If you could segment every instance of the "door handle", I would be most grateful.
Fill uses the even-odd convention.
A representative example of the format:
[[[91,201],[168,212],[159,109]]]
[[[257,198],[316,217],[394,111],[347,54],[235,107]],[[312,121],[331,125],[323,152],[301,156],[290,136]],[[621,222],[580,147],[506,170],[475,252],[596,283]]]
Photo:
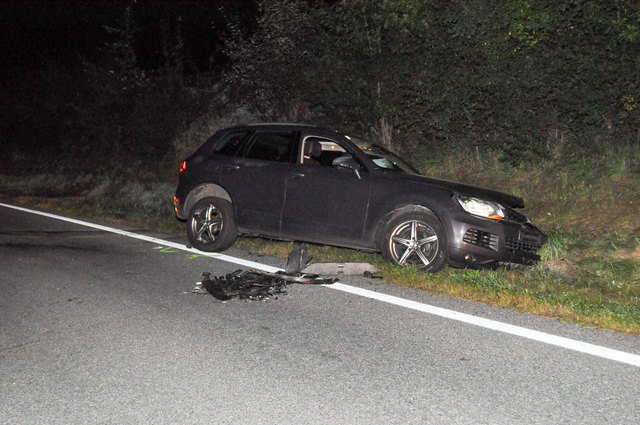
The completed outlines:
[[[301,178],[306,176],[304,175],[306,174],[302,173],[295,172],[290,175],[294,178]]]
[[[232,164],[229,164],[224,166],[224,168],[228,170],[236,170],[240,169],[240,166],[238,165]]]

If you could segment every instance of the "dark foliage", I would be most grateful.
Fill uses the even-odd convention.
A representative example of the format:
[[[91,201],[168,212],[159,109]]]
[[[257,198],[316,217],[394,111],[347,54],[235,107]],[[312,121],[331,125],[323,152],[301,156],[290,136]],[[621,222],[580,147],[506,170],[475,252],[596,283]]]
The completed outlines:
[[[164,41],[166,55],[164,65],[152,70],[145,70],[140,66],[135,45],[140,32],[129,7],[124,7],[120,18],[110,26],[103,26],[110,39],[100,50],[97,62],[82,59],[82,68],[64,67],[53,62],[29,73],[17,84],[8,84],[5,88],[9,121],[3,122],[4,137],[10,147],[2,153],[9,169],[14,172],[87,173],[119,176],[125,173],[145,173],[168,172],[163,160],[172,160],[172,142],[175,134],[196,118],[207,104],[207,90],[195,90],[185,86],[182,50],[184,45],[178,20],[171,38]]]
[[[38,56],[37,65],[29,68],[16,46],[9,53],[16,63],[2,71],[5,77],[0,87],[1,137],[5,147],[0,154],[5,170],[16,172],[62,172],[84,168],[87,172],[116,175],[142,169],[155,176],[161,170],[174,171],[173,139],[201,117],[220,117],[240,107],[256,112],[266,120],[285,118],[298,121],[313,121],[374,137],[398,150],[490,150],[515,163],[549,157],[594,155],[616,146],[627,145],[640,150],[640,4],[621,0],[466,1],[376,0],[309,2],[276,0],[267,2],[224,2],[212,19],[212,6],[188,3],[189,13],[168,4],[157,10],[141,3],[106,5],[92,33],[103,45],[83,59],[82,66],[69,67],[70,55],[59,61],[52,52]],[[76,16],[83,29],[91,24],[86,7],[63,9],[51,6],[56,22]],[[196,33],[183,31],[183,16],[193,27],[200,13],[208,18]],[[31,2],[27,9],[13,5],[8,16],[16,16],[36,10]],[[195,45],[210,42],[209,48],[195,49]]]
[[[461,2],[385,1],[342,1],[330,6],[310,8],[304,3],[281,0],[263,3],[256,31],[251,38],[232,38],[227,48],[234,64],[235,85],[259,106],[278,107],[277,103],[297,101],[321,107],[327,121],[361,132],[371,131],[386,143],[447,147],[494,149],[502,153],[507,160],[517,162],[558,154],[592,154],[611,143],[638,143],[640,123],[640,82],[640,5],[625,1],[604,2],[584,0],[544,1],[465,1]]]

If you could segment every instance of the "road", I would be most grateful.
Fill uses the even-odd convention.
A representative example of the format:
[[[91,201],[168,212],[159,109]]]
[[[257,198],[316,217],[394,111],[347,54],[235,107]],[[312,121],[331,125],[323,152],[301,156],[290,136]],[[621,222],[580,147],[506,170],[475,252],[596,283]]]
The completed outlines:
[[[183,239],[129,229],[124,230],[150,237],[144,240],[0,206],[0,424],[148,423],[239,424],[640,424],[640,367],[626,363],[444,317],[323,286],[293,285],[287,294],[270,301],[219,301],[210,296],[189,293],[205,270],[219,276],[242,267],[236,264],[178,249],[171,244],[184,244]],[[346,278],[340,281],[348,286],[487,319],[622,352],[637,357],[640,353],[640,338],[584,328],[544,318],[397,287],[365,278]],[[224,254],[281,268],[284,260],[255,256],[232,249]]]

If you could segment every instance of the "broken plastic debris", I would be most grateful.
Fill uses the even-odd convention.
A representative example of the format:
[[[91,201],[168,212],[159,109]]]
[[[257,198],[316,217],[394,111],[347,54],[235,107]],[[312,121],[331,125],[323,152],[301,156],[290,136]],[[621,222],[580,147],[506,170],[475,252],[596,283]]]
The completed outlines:
[[[290,274],[300,272],[308,263],[312,257],[309,255],[307,245],[301,245],[293,250],[288,254],[286,263],[285,268],[285,272]]]
[[[293,250],[288,254],[285,268],[285,272],[289,274],[301,272],[305,273],[328,276],[347,275],[363,275],[367,274],[372,275],[379,272],[379,269],[369,263],[363,262],[337,263],[320,263],[308,264],[312,257],[308,254],[308,249],[306,245],[301,245]]]
[[[369,263],[363,262],[357,262],[353,263],[317,263],[311,264],[301,270],[304,273],[333,276],[340,275],[364,275],[367,273],[371,275],[379,272],[379,269]]]
[[[311,259],[306,245],[301,245],[288,254],[284,272],[271,273],[254,270],[245,271],[240,269],[225,275],[212,278],[210,272],[202,272],[203,278],[191,292],[200,294],[209,293],[217,299],[224,301],[234,298],[249,299],[269,299],[278,295],[287,293],[286,286],[293,283],[306,284],[330,284],[335,282],[339,279],[329,276],[363,275],[367,277],[379,278],[378,269],[374,266],[366,262],[348,263],[322,263],[308,264]]]
[[[208,293],[206,289],[202,286],[202,282],[200,281],[198,282],[196,282],[195,287],[190,291],[188,292],[199,294],[206,294]]]
[[[287,294],[286,286],[292,283],[307,284],[329,284],[334,283],[337,279],[301,273],[293,274],[289,274],[281,272],[277,273],[271,273],[253,270],[246,271],[240,269],[226,275],[212,278],[210,272],[202,272],[203,279],[201,285],[204,290],[219,300],[225,301],[233,298],[248,299],[268,299],[276,296],[280,294]],[[195,288],[192,292],[197,293],[204,293]]]

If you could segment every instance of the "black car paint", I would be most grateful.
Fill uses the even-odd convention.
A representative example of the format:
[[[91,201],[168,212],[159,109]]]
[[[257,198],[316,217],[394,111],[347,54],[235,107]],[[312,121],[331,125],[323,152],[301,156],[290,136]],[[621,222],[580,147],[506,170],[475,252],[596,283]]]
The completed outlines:
[[[438,217],[445,227],[448,244],[448,263],[458,266],[502,263],[530,263],[540,258],[534,252],[546,239],[545,235],[513,209],[525,207],[522,198],[479,187],[380,168],[363,152],[345,136],[332,130],[316,126],[285,124],[239,126],[218,132],[187,160],[187,169],[181,175],[176,194],[176,213],[179,219],[185,219],[189,208],[201,195],[195,194],[199,189],[208,194],[211,190],[231,201],[234,207],[239,233],[320,243],[366,250],[380,251],[383,225],[398,209],[420,207],[428,209]],[[292,161],[298,157],[303,138],[312,135],[336,141],[356,160],[360,167],[358,174],[352,170],[211,154],[213,147],[225,134],[244,129],[251,132],[240,151],[244,152],[259,132],[295,131],[297,143],[293,148]],[[471,196],[501,204],[507,212],[507,217],[500,221],[474,216],[464,211],[456,199],[460,195]],[[492,246],[475,245],[463,240],[468,231],[498,239]],[[509,250],[507,244],[508,239],[511,247],[525,247],[529,251]]]

